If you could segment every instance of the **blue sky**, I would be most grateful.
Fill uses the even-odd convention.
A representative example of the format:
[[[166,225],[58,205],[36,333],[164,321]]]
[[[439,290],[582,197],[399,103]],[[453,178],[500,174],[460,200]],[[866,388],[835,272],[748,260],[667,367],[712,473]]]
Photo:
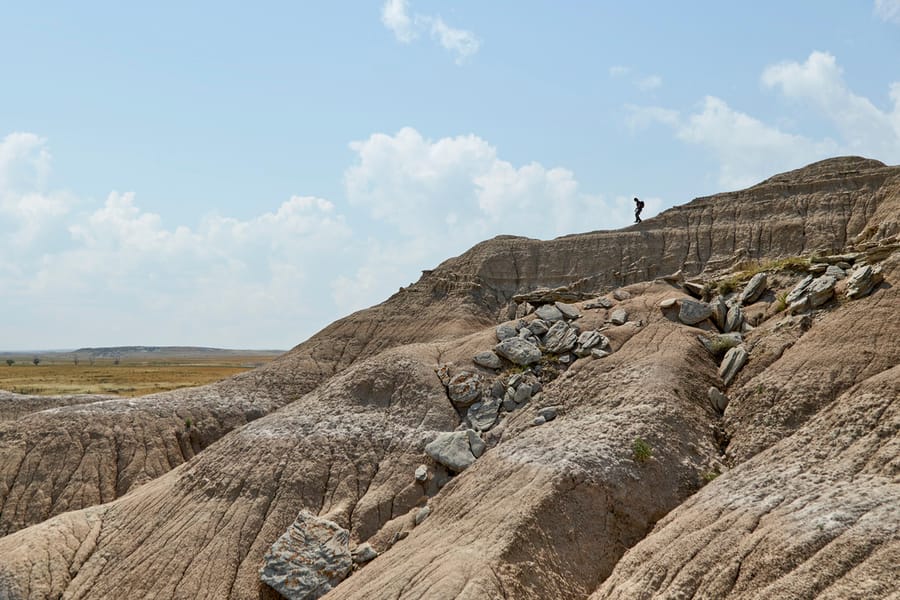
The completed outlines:
[[[714,2],[583,3],[390,1],[314,3],[5,3],[0,11],[0,350],[143,344],[181,344],[253,348],[289,348],[340,316],[381,301],[427,269],[494,234],[516,234],[545,239],[574,232],[623,227],[631,221],[631,196],[646,199],[645,216],[702,195],[742,188],[775,174],[831,155],[856,154],[900,164],[900,0],[730,3]]]

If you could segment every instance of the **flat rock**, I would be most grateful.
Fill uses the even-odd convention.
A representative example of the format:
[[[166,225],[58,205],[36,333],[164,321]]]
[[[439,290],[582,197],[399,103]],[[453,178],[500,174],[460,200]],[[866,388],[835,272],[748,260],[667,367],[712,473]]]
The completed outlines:
[[[680,307],[678,317],[681,322],[688,325],[694,325],[709,318],[712,314],[712,308],[706,303],[685,298],[680,301]]]
[[[494,351],[501,356],[514,363],[523,366],[529,365],[540,361],[542,355],[540,349],[533,344],[521,338],[515,337],[504,340],[494,347]]]
[[[503,365],[500,359],[493,351],[484,351],[477,354],[473,357],[473,362],[480,366],[491,369],[498,369]]]
[[[369,562],[378,556],[378,552],[368,543],[363,543],[356,547],[352,552],[352,559],[354,563],[359,564]]]
[[[804,297],[814,279],[813,275],[807,275],[797,283],[787,295],[784,302],[789,306],[793,304]]]
[[[630,293],[623,289],[617,289],[612,292],[613,298],[619,301],[630,299],[632,297]]]
[[[670,298],[663,300],[659,304],[660,309],[668,309],[677,306],[678,302],[678,298]]]
[[[542,408],[538,411],[538,415],[544,419],[546,423],[553,420],[558,416],[558,409],[555,407],[546,407]]]
[[[347,577],[354,563],[349,547],[350,532],[331,521],[318,517],[303,509],[286,532],[277,539],[266,554],[259,575],[261,581],[284,597],[293,600],[313,600],[322,597]]]
[[[683,289],[691,295],[698,299],[702,298],[705,290],[705,284],[700,282],[695,282],[687,281],[682,284]]]
[[[837,280],[843,280],[846,276],[846,272],[840,267],[836,265],[829,265],[826,269],[825,274],[833,277]]]
[[[728,307],[722,295],[718,295],[710,304],[712,311],[712,318],[717,328],[724,332],[727,320]]]
[[[471,450],[470,439],[468,431],[442,432],[431,442],[425,446],[425,452],[438,463],[457,473],[461,472],[475,462],[476,458]]]
[[[428,469],[426,465],[419,465],[416,469],[414,473],[414,477],[416,481],[423,482],[427,480],[428,476]]]
[[[611,352],[597,348],[593,348],[590,354],[592,358],[599,359],[609,356]]]
[[[554,305],[548,303],[537,308],[535,312],[536,316],[540,319],[547,322],[555,322],[563,319],[563,313]]]
[[[416,514],[414,518],[414,524],[417,526],[421,524],[431,513],[431,508],[428,506],[424,506],[419,509]]]
[[[480,458],[487,447],[485,443],[476,431],[470,429],[466,432],[468,436],[471,451],[475,458]]]
[[[546,334],[550,327],[550,324],[545,321],[541,319],[534,319],[527,327],[534,335],[540,337]]]
[[[562,302],[555,302],[554,305],[562,314],[566,319],[571,320],[577,319],[581,317],[581,314],[577,307],[571,304],[566,303]]]
[[[605,297],[599,297],[585,304],[584,307],[586,309],[596,309],[601,308],[608,309],[613,306],[613,302]]]

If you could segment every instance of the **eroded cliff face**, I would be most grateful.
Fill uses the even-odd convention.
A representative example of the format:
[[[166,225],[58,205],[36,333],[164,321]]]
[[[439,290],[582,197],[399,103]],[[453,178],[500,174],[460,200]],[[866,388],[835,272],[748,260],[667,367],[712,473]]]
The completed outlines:
[[[16,414],[0,426],[0,535],[0,597],[254,598],[272,593],[258,581],[264,555],[302,509],[348,529],[353,547],[368,541],[381,555],[357,568],[328,598],[502,598],[671,597],[680,593],[702,597],[884,597],[886,575],[899,561],[897,535],[882,524],[898,521],[898,325],[900,256],[885,243],[884,282],[870,296],[850,302],[832,302],[802,321],[776,313],[777,294],[800,277],[783,273],[766,296],[747,310],[758,327],[744,332],[751,359],[729,387],[722,384],[717,361],[697,339],[709,322],[687,327],[659,304],[689,298],[685,287],[653,278],[676,271],[707,276],[742,262],[865,248],[900,232],[900,168],[858,158],[841,158],[777,176],[744,191],[698,199],[622,231],[587,233],[544,242],[509,236],[490,240],[444,263],[382,304],[340,320],[262,369],[204,388]],[[544,385],[540,400],[500,413],[500,423],[482,435],[488,448],[472,467],[455,476],[424,453],[435,434],[466,426],[466,412],[455,409],[435,369],[470,370],[495,378],[498,372],[474,366],[471,357],[497,343],[494,327],[515,294],[562,286],[588,297],[625,285],[627,293],[609,297],[610,309],[579,302],[581,330],[603,330],[613,354],[601,359],[582,358]],[[709,387],[721,387],[731,399],[723,415],[706,397]],[[652,459],[638,462],[632,445],[639,437],[652,447]],[[539,409],[553,406],[559,417],[534,427]],[[773,553],[804,558],[770,565]],[[423,463],[430,475],[420,483],[413,474]],[[614,310],[625,310],[627,322],[613,323]]]

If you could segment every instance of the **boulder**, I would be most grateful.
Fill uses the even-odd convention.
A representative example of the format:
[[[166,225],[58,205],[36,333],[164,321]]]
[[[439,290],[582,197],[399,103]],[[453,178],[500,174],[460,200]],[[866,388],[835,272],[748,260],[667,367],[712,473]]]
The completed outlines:
[[[727,320],[728,307],[723,296],[719,295],[709,304],[712,310],[712,318],[717,328],[721,331],[725,331],[725,328]]]
[[[480,374],[468,371],[462,371],[451,378],[448,387],[448,394],[452,403],[459,407],[463,407],[468,406],[480,398],[482,393],[482,386],[483,380]]]
[[[532,343],[517,337],[504,340],[494,347],[494,351],[501,356],[518,365],[525,366],[538,362],[541,358],[541,352],[539,348]]]
[[[728,311],[726,318],[725,332],[739,332],[742,330],[742,326],[744,322],[744,317],[742,309],[737,305],[731,307]]]
[[[688,325],[693,325],[705,320],[712,315],[712,308],[706,303],[685,298],[680,301],[680,307],[678,317],[681,322]]]
[[[425,451],[432,459],[456,473],[461,472],[471,465],[476,459],[471,450],[468,431],[441,432],[433,441],[426,445]]]
[[[476,364],[483,367],[491,369],[498,369],[503,365],[500,359],[493,351],[484,351],[474,355],[473,361]]]
[[[354,563],[359,564],[371,561],[378,556],[378,552],[368,543],[363,543],[355,548],[352,552],[352,559]]]
[[[623,325],[627,321],[628,315],[627,311],[623,308],[619,308],[612,311],[610,317],[610,321],[615,325]]]
[[[517,319],[522,318],[532,313],[535,309],[533,305],[528,302],[521,302],[517,304],[515,316]]]
[[[789,292],[785,299],[785,303],[789,306],[793,304],[804,297],[814,279],[813,275],[807,275]]]
[[[836,265],[829,265],[826,269],[825,274],[833,277],[837,280],[841,280],[845,278],[846,274],[844,270],[840,267]]]
[[[414,523],[417,527],[419,525],[430,515],[431,509],[429,506],[424,506],[419,509],[414,517]]]
[[[537,345],[538,343],[538,339],[535,335],[529,328],[523,327],[519,332],[518,337],[530,343]]]
[[[611,353],[611,352],[597,348],[593,348],[590,353],[592,358],[598,359],[608,357]]]
[[[545,304],[536,309],[535,313],[539,319],[549,322],[558,321],[564,319],[563,314],[555,305],[549,304]]]
[[[558,411],[557,407],[546,407],[542,408],[538,411],[538,415],[544,419],[546,423],[553,420],[557,417]]]
[[[631,298],[631,294],[627,291],[620,288],[613,291],[612,295],[615,300],[622,301],[626,300]]]
[[[353,560],[349,547],[350,532],[331,521],[318,517],[303,509],[286,532],[279,537],[264,556],[263,565],[259,573],[260,580],[285,598],[301,600],[313,600],[322,597],[341,582],[351,571]]]
[[[491,396],[495,398],[503,398],[506,391],[506,387],[503,382],[499,379],[495,379],[491,386]]]
[[[492,398],[474,404],[467,410],[467,418],[472,428],[478,431],[487,431],[495,424],[500,409],[501,403],[498,399]]]
[[[708,397],[713,408],[718,411],[721,412],[725,410],[729,401],[727,397],[719,390],[715,387],[710,387],[708,391]]]
[[[544,337],[544,345],[547,351],[556,354],[561,354],[570,351],[576,344],[578,336],[575,330],[562,320],[553,325]]]
[[[822,275],[814,280],[810,285],[807,296],[810,308],[815,308],[825,303],[833,297],[836,281],[835,277],[828,275]]]
[[[577,307],[571,304],[560,302],[555,302],[554,306],[559,310],[566,319],[571,320],[577,319],[581,317],[581,314]]]
[[[515,337],[518,333],[516,326],[514,321],[510,321],[502,324],[496,327],[496,336],[499,342],[509,338]]]
[[[719,368],[718,373],[727,387],[747,361],[748,354],[743,346],[737,346],[727,351]]]
[[[763,294],[767,287],[768,283],[766,272],[760,272],[752,277],[745,287],[740,297],[740,304],[749,304],[754,302]]]
[[[598,347],[602,348],[608,345],[608,339],[597,331],[593,330],[581,333],[577,340],[574,352],[577,356],[582,357],[588,356],[593,348]]]
[[[524,404],[530,400],[532,396],[532,386],[523,384],[517,388],[513,397],[514,402],[518,405]]]
[[[534,319],[528,326],[529,331],[531,331],[534,335],[539,337],[545,335],[549,329],[550,325],[545,321],[541,319]]]
[[[883,274],[880,267],[874,268],[868,264],[853,271],[847,282],[846,291],[847,298],[856,299],[866,296],[883,280]]]
[[[428,474],[428,469],[426,465],[420,465],[416,469],[414,473],[414,477],[416,481],[423,482],[427,480]]]

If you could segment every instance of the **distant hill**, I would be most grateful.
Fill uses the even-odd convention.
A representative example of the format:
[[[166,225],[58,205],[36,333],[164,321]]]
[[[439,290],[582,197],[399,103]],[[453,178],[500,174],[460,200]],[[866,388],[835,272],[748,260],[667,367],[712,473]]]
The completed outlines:
[[[230,356],[266,355],[281,354],[284,350],[271,349],[265,350],[227,349],[189,346],[119,346],[115,347],[99,347],[95,348],[89,347],[81,348],[65,353],[91,356],[97,358],[118,358],[140,357],[150,355],[156,358],[172,357],[174,358]]]

